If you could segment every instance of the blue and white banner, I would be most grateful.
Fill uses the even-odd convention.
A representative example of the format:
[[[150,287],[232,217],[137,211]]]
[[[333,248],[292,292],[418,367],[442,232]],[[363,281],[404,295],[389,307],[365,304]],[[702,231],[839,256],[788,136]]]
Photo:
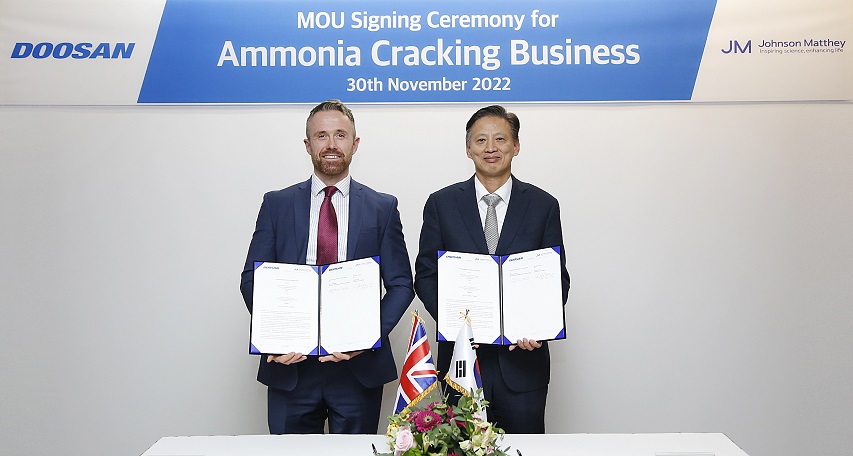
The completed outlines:
[[[16,2],[0,0],[0,104],[69,104],[313,103],[328,98],[365,103],[700,101],[850,100],[853,92],[853,65],[847,49],[853,6],[848,0],[762,0],[743,5],[735,0],[491,0],[376,1],[236,0],[89,0]]]

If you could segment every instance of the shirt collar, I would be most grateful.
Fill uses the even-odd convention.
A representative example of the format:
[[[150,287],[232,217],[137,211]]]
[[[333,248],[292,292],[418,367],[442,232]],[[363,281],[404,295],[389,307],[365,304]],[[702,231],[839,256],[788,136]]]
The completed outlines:
[[[347,175],[345,178],[335,184],[334,185],[342,195],[346,198],[348,195],[350,188],[351,180],[351,176]],[[313,196],[323,192],[324,189],[327,185],[320,180],[316,175],[317,174],[312,174],[311,181],[311,189]]]
[[[501,198],[501,200],[504,204],[508,204],[510,198],[512,186],[512,177],[509,178],[505,184],[504,184],[493,193],[497,195]],[[476,197],[478,203],[483,199],[481,198],[489,193],[481,182],[475,177],[474,181],[475,185]]]

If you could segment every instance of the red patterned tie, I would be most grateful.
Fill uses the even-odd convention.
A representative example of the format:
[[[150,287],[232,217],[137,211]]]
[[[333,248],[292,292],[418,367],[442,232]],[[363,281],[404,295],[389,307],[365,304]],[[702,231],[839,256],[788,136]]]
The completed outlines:
[[[338,258],[338,230],[337,219],[334,207],[332,204],[331,197],[338,189],[334,186],[329,186],[324,189],[326,195],[321,205],[320,210],[318,224],[317,247],[317,255],[316,264],[321,265],[329,264],[337,262]]]

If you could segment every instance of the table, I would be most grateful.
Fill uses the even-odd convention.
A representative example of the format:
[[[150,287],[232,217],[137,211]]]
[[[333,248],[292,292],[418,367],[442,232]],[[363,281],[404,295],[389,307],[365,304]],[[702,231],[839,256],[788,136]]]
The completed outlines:
[[[500,447],[512,446],[510,454],[515,455],[517,449],[525,456],[749,456],[722,433],[661,433],[657,434],[557,434],[535,435],[514,434],[505,436]],[[386,438],[381,435],[241,435],[237,436],[203,436],[163,437],[141,456],[267,456],[300,455],[324,456],[359,455],[372,456],[371,443],[381,452],[388,452]]]

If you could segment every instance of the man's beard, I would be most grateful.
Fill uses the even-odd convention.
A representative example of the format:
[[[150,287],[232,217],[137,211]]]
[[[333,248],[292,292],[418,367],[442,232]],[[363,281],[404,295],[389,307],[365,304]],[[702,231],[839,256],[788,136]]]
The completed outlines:
[[[333,162],[324,161],[321,156],[312,157],[312,159],[315,169],[319,170],[322,174],[329,176],[336,176],[346,171],[351,163],[351,158],[344,156],[340,160]]]

